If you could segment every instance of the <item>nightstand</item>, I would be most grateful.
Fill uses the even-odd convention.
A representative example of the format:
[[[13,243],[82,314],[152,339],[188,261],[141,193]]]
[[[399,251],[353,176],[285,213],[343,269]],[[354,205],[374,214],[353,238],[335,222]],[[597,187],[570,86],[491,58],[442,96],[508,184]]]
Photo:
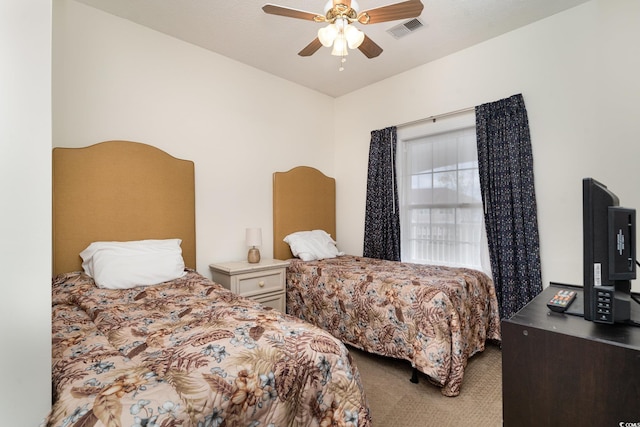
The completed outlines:
[[[263,259],[258,263],[250,263],[246,261],[215,263],[210,265],[213,281],[222,285],[236,294],[250,298],[279,311],[286,312],[286,269],[290,262],[271,259]]]

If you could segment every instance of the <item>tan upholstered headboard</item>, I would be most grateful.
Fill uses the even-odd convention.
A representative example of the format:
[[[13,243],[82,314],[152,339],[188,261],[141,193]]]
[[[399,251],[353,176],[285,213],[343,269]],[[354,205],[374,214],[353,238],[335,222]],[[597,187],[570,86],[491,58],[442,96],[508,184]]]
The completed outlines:
[[[109,141],[82,148],[53,148],[53,274],[81,270],[81,259],[78,254],[93,241],[119,241],[174,238],[181,238],[183,255],[187,267],[196,268],[195,237],[195,198],[194,165],[192,161],[177,159],[157,148],[142,143],[123,141]]]
[[[274,172],[273,177],[273,248],[274,258],[284,260],[292,258],[290,248],[282,239],[292,232],[319,229],[325,230],[336,240],[336,192],[335,179],[328,177],[314,167],[300,166],[285,172]]]

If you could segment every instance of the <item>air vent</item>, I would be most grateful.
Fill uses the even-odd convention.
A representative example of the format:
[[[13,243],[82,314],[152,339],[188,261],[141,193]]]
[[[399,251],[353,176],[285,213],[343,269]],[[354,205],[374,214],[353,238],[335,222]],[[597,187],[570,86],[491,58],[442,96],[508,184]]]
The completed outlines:
[[[401,24],[399,24],[387,30],[387,32],[391,34],[394,38],[398,39],[403,37],[407,35],[424,27],[424,25],[419,18],[414,18]]]

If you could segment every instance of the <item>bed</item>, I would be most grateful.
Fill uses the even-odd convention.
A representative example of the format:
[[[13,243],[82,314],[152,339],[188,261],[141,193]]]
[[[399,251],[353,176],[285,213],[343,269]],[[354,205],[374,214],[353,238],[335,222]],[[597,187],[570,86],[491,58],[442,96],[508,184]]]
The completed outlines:
[[[336,239],[335,200],[335,180],[310,167],[300,166],[285,172],[275,172],[273,176],[273,200],[274,258],[291,261],[287,270],[287,312],[292,315],[322,328],[349,345],[371,353],[410,361],[415,370],[412,381],[416,383],[419,370],[433,383],[441,387],[444,396],[457,396],[461,390],[465,368],[470,357],[484,349],[487,342],[500,342],[500,323],[497,300],[492,280],[484,273],[470,269],[402,263],[348,255],[343,255],[317,260],[303,260],[293,255],[290,245],[284,241],[294,235],[314,230],[326,232],[332,239]]]
[[[345,346],[329,334],[308,323],[236,295],[196,272],[194,163],[177,159],[150,145],[124,141],[110,141],[79,149],[55,148],[53,152],[52,404],[46,426],[320,426],[329,425],[370,426],[370,415],[359,374]],[[153,268],[138,277],[143,265]],[[169,279],[156,284],[159,276]],[[145,274],[154,276],[144,283]]]

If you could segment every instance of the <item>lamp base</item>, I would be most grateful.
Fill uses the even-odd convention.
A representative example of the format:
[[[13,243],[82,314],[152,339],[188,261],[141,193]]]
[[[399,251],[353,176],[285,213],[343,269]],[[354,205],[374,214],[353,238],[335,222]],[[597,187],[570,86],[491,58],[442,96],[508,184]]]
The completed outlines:
[[[249,249],[248,253],[247,260],[250,263],[259,263],[260,261],[260,253],[258,249],[254,247],[250,249]]]

